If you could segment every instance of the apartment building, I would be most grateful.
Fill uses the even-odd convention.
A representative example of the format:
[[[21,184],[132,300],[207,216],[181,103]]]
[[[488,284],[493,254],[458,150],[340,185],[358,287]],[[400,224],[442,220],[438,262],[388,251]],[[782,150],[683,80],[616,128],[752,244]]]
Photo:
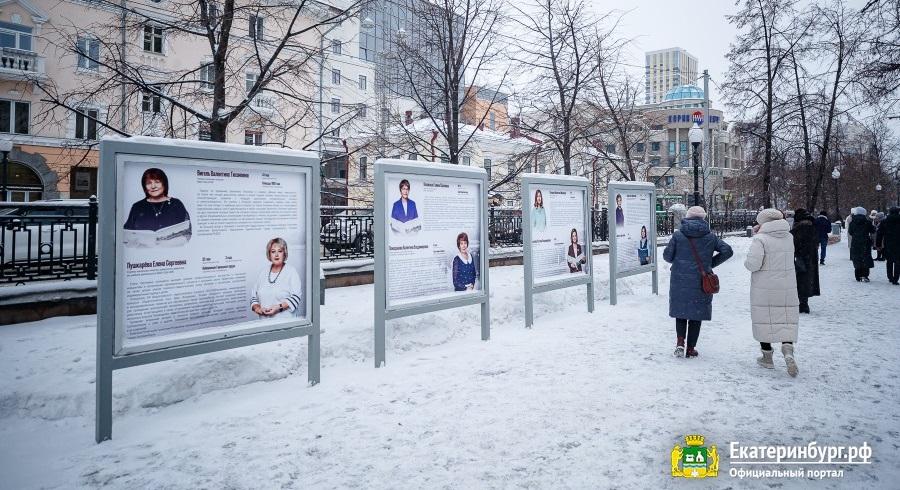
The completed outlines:
[[[219,114],[227,115],[238,106],[245,106],[236,117],[231,117],[224,138],[227,142],[318,150],[323,153],[340,150],[342,137],[366,124],[372,97],[373,65],[358,58],[359,21],[352,17],[336,25],[326,22],[347,8],[338,1],[306,3],[294,28],[317,26],[283,44],[278,56],[273,54],[285,35],[292,15],[291,6],[260,3],[253,8],[238,5],[233,19],[230,48],[223,73],[216,73],[209,39],[169,27],[176,24],[189,26],[207,21],[214,31],[221,26],[222,4],[212,1],[207,12],[199,12],[196,3],[165,0],[128,0],[124,10],[116,3],[64,0],[48,5],[27,0],[0,1],[0,138],[12,140],[7,187],[0,200],[19,201],[59,198],[84,198],[97,193],[98,139],[109,134],[149,135],[189,139],[211,139],[213,130],[208,123],[217,79],[224,79],[224,103]],[[284,72],[264,86],[257,83],[268,60]]]
[[[698,77],[698,59],[680,47],[674,47],[645,53],[645,104],[655,104],[661,102],[667,93],[674,88],[695,83]]]

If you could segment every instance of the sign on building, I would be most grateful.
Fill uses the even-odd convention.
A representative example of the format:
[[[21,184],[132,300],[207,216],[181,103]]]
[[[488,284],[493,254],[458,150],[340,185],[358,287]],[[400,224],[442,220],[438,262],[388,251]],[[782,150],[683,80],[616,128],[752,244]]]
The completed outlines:
[[[380,367],[385,361],[387,320],[439,310],[477,304],[481,304],[481,336],[484,341],[489,339],[489,248],[487,226],[487,175],[483,169],[463,166],[381,159],[375,164],[375,366]]]
[[[608,189],[610,208],[608,212],[610,277],[610,304],[615,305],[617,301],[616,279],[647,272],[652,272],[652,292],[658,295],[658,264],[655,203],[655,187],[652,183],[640,182],[609,182]]]
[[[138,137],[125,139],[105,139],[101,142],[100,239],[97,364],[97,442],[111,438],[112,370],[300,336],[309,337],[308,379],[313,385],[319,381],[319,249],[318,245],[319,199],[319,161],[315,153],[224,144]]]
[[[525,325],[530,328],[533,323],[533,294],[575,286],[586,285],[588,312],[594,311],[590,205],[590,182],[582,177],[539,174],[522,174],[521,200],[522,213],[525,309]]]

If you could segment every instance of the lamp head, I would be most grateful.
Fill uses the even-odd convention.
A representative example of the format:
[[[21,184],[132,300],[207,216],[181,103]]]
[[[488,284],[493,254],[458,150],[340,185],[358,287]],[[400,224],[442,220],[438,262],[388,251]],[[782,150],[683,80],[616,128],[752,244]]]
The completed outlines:
[[[833,179],[839,179],[841,174],[837,168],[836,168],[832,171],[831,175]]]
[[[699,144],[703,142],[704,136],[703,131],[696,122],[694,125],[688,132],[688,136],[690,143],[695,144]]]
[[[12,150],[13,144],[11,140],[6,139],[2,139],[1,141],[0,139],[0,152],[9,152]]]
[[[882,189],[882,188],[881,184],[877,184],[875,188],[876,191],[881,191]]]

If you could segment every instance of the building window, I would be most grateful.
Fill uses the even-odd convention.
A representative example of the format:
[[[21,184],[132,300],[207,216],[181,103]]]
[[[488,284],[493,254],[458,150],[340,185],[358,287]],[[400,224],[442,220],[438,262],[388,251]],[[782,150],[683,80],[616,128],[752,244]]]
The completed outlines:
[[[417,160],[417,153],[413,152],[410,152],[408,156],[408,160],[412,160],[413,161]]]
[[[367,180],[367,157],[362,155],[359,159],[359,173],[358,180],[362,181]]]
[[[336,40],[331,40],[331,45],[332,53],[338,55],[342,54],[341,52],[342,46],[341,42],[342,41],[334,39]]]
[[[148,90],[143,90],[142,95],[141,110],[145,113],[161,113],[161,96],[154,92],[158,89],[154,88],[154,91]]]
[[[676,153],[676,142],[674,141],[669,141],[668,144],[668,154],[673,157]]]
[[[7,100],[0,100],[0,133],[29,134],[30,108],[30,103],[24,102],[15,102]]]
[[[198,135],[198,139],[202,141],[210,141],[212,140],[210,124],[203,122],[199,124]]]
[[[470,157],[465,155],[461,157],[461,161],[462,165],[469,166],[470,166]]]
[[[660,143],[658,142],[651,142],[651,151],[654,152],[659,152],[660,150]]]
[[[258,80],[259,74],[254,72],[246,72],[245,77],[245,88],[248,95],[252,90]]]
[[[2,22],[0,25],[0,48],[9,48],[27,51],[32,51],[32,28],[15,23]]]
[[[639,153],[643,153],[645,150],[645,144],[643,143],[636,143],[636,151]]]
[[[651,159],[651,165],[654,166],[660,166],[660,163],[661,161],[659,157],[655,157]]]
[[[150,25],[146,25],[144,28],[144,32],[143,47],[144,51],[153,53],[162,54],[163,52],[163,46],[164,32],[163,27]]]
[[[441,163],[450,163],[450,161],[449,157],[443,156],[441,158]]]
[[[359,90],[364,91],[368,90],[367,89],[367,77],[364,75],[359,75],[359,81],[358,86],[359,84]]]
[[[264,29],[263,16],[255,15],[249,15],[249,36],[251,39],[262,40],[264,39]]]
[[[362,118],[366,118],[367,116],[367,106],[363,103],[358,103],[357,106],[357,112],[359,117]]]
[[[201,89],[209,91],[212,91],[214,88],[216,76],[214,63],[207,63],[202,65],[200,69]]]
[[[484,161],[484,168],[487,174],[488,181],[489,180],[491,179],[492,171],[491,172],[492,163],[491,159],[485,158]]]
[[[545,173],[546,171],[546,162],[542,161],[540,161],[538,165],[539,172],[541,173]]]
[[[331,70],[332,76],[332,84],[335,85],[340,85],[341,79],[341,71],[338,69],[333,69]]]
[[[495,114],[492,110],[489,114],[489,126],[491,130],[495,130]]]
[[[99,71],[99,66],[98,62],[99,58],[99,41],[95,39],[79,37],[76,44],[77,50],[77,65],[79,69],[95,71]]]
[[[245,130],[245,145],[263,146],[263,132],[256,130]]]
[[[507,164],[507,172],[510,176],[511,175],[516,173],[516,165],[514,161],[508,159]]]
[[[607,144],[606,147],[606,153],[609,154],[615,154],[616,150],[616,145],[614,144]]]
[[[331,101],[331,112],[334,114],[339,114],[341,111],[341,102],[339,98],[332,98]]]
[[[75,116],[75,138],[93,140],[97,139],[97,122],[99,115],[99,111],[95,109],[82,108],[77,109]]]

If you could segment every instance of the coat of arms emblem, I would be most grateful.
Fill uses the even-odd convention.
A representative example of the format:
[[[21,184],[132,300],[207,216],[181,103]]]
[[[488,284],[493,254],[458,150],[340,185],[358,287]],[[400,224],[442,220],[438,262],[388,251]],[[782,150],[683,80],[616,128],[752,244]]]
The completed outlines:
[[[704,447],[704,437],[698,434],[684,436],[686,446],[675,445],[671,453],[672,477],[698,478],[717,477],[719,464],[719,457],[716,446]]]

